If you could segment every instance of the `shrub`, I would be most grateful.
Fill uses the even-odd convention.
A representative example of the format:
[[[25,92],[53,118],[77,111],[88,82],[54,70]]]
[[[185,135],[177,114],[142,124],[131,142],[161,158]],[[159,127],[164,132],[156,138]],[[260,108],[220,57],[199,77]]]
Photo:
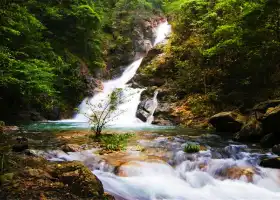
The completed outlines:
[[[199,152],[200,148],[200,145],[192,144],[187,144],[184,148],[184,152],[189,153],[195,153]]]
[[[127,145],[128,139],[133,136],[133,134],[129,134],[128,133],[124,134],[105,134],[98,137],[94,136],[96,135],[89,136],[94,140],[100,142],[101,142],[102,147],[106,150],[114,151],[125,150]]]

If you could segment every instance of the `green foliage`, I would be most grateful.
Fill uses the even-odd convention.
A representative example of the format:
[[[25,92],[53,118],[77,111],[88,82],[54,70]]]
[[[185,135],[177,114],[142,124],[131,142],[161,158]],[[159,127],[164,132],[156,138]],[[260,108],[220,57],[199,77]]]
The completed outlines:
[[[97,104],[94,101],[93,103],[89,101],[86,102],[90,110],[90,113],[80,113],[82,114],[88,118],[91,125],[92,125],[91,129],[95,134],[98,138],[100,136],[104,128],[111,122],[121,115],[125,110],[117,110],[117,105],[118,107],[119,103],[125,101],[125,99],[121,97],[122,88],[116,88],[112,93],[108,95],[108,102],[106,101],[107,99],[106,99],[102,101]]]
[[[99,137],[96,138],[95,134],[90,137],[96,141],[97,141],[101,142],[102,146],[105,150],[116,151],[125,150],[127,145],[128,139],[134,136],[132,135],[134,134],[125,133],[127,134],[104,134]]]
[[[84,98],[87,85],[86,79],[90,76],[96,76],[107,64],[113,67],[119,67],[132,53],[134,48],[132,31],[138,22],[144,19],[149,19],[153,14],[155,8],[159,9],[161,5],[160,1],[154,0],[67,0],[56,1],[32,0],[24,1],[1,1],[0,14],[0,35],[2,39],[0,46],[0,108],[1,112],[0,119],[11,120],[21,111],[35,109],[44,114],[56,108],[63,110],[72,109]]]
[[[269,0],[259,0],[255,1],[243,0],[168,0],[164,2],[164,7],[171,20],[173,31],[166,53],[169,59],[170,67],[175,71],[170,78],[177,93],[186,95],[199,94],[210,95],[215,96],[217,109],[223,109],[223,107],[233,107],[237,108],[250,107],[256,102],[279,97],[277,90],[280,80],[279,70],[280,56],[279,48],[280,46],[280,5],[279,1]]]
[[[184,152],[189,153],[196,153],[200,151],[200,145],[192,144],[187,144],[184,148]]]

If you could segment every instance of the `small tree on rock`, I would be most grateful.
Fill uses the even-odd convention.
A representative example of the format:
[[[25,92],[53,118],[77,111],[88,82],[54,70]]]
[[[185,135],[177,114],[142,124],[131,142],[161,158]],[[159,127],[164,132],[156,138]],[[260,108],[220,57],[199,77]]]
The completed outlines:
[[[96,137],[99,137],[101,134],[103,129],[111,122],[119,116],[125,111],[123,110],[117,110],[117,106],[118,106],[120,102],[124,102],[121,96],[122,89],[118,88],[108,95],[108,101],[105,102],[105,100],[96,105],[88,100],[87,104],[90,110],[90,114],[83,113],[89,120],[90,124],[92,125],[91,129],[95,134]]]

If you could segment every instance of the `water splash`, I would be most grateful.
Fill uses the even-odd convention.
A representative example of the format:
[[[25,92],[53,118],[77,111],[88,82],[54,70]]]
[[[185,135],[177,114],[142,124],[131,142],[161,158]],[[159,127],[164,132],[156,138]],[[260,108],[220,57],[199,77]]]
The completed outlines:
[[[103,91],[96,94],[91,98],[85,98],[79,107],[79,113],[82,113],[77,115],[71,120],[67,120],[65,121],[80,122],[87,122],[89,121],[86,116],[92,115],[92,106],[95,110],[98,107],[104,108],[107,103],[108,105],[110,94],[117,88],[122,88],[122,96],[125,100],[123,103],[119,104],[117,110],[114,112],[119,113],[121,110],[122,114],[119,117],[113,120],[110,125],[119,126],[143,125],[146,124],[140,121],[136,116],[137,107],[140,102],[141,92],[145,89],[135,88],[130,88],[127,84],[134,76],[142,61],[144,57],[142,55],[138,60],[134,61],[131,65],[129,65],[120,77],[116,79],[108,81],[103,83],[103,87],[104,87]],[[157,31],[156,30],[157,36],[153,45],[155,45],[164,41],[166,37],[171,31],[171,27],[168,22],[164,22],[158,26]],[[103,106],[96,106],[101,104]],[[152,119],[148,122],[151,123]]]
[[[169,152],[168,162],[159,161],[131,161],[115,168],[99,158],[90,151],[71,153],[67,154],[63,152],[48,153],[50,160],[79,160],[85,163],[102,182],[105,190],[114,196],[118,200],[191,200],[195,199],[204,200],[223,200],[227,199],[234,200],[276,200],[280,199],[280,170],[275,169],[263,168],[258,165],[260,158],[270,154],[262,154],[253,152],[245,145],[228,144],[223,147],[210,147],[206,150],[193,154],[188,154],[183,151],[183,145],[187,142],[197,142],[187,140],[177,136],[172,138],[163,136],[157,136],[152,140],[146,140],[146,143],[139,141],[142,146],[149,148],[161,148]],[[218,159],[213,157],[216,152],[220,152],[222,156]],[[158,151],[155,151],[155,156],[158,156]]]

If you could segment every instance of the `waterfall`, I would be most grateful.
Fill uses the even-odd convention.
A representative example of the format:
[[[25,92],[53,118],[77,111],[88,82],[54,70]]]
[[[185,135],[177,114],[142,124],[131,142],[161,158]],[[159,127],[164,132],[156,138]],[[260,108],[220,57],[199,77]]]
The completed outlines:
[[[90,115],[93,113],[92,109],[98,108],[98,107],[102,109],[109,101],[110,94],[117,88],[121,88],[122,90],[121,94],[125,101],[120,103],[117,108],[116,112],[123,112],[120,116],[112,121],[110,125],[119,126],[129,126],[137,124],[145,124],[136,117],[136,113],[138,105],[140,102],[141,92],[145,89],[135,88],[130,88],[127,84],[135,75],[144,57],[142,56],[127,67],[121,76],[118,78],[104,82],[103,83],[104,90],[96,94],[91,98],[85,98],[79,107],[79,114],[75,115],[71,121],[78,122],[87,122],[89,121],[86,116]],[[156,38],[153,46],[165,40],[166,36],[171,32],[171,27],[168,22],[164,22],[157,27],[156,34]],[[149,121],[150,123],[153,119],[152,117]]]

